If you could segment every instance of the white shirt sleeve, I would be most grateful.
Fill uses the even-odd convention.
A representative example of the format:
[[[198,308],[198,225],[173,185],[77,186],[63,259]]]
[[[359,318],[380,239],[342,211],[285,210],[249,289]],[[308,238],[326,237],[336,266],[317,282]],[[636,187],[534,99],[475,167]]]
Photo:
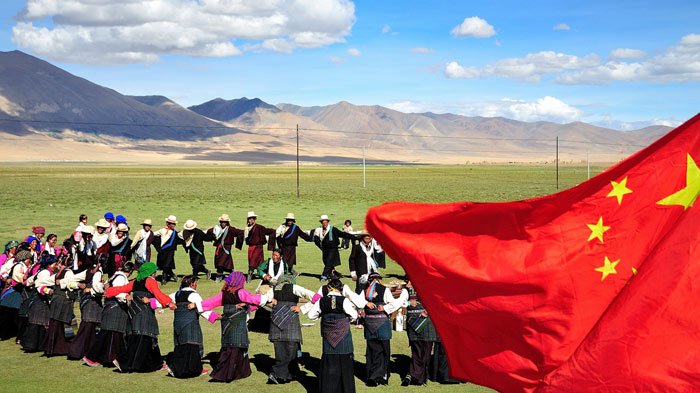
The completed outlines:
[[[384,302],[386,303],[384,306],[384,313],[390,314],[397,310],[401,308],[402,302],[397,301],[393,296],[389,287],[386,287],[386,289],[384,292]]]
[[[93,275],[91,286],[92,286],[91,290],[91,294],[92,296],[96,296],[102,294],[104,294],[105,291],[104,287],[104,283],[102,281],[102,272],[103,271],[99,270]]]
[[[358,312],[350,301],[344,301],[343,303],[343,307],[344,311],[350,318],[351,322],[354,322],[358,317]]]
[[[192,292],[188,297],[188,301],[195,304],[197,311],[201,317],[208,320],[209,317],[211,313],[211,311],[203,311],[202,302],[202,297],[196,292],[192,291]]]
[[[128,284],[128,280],[124,275],[120,274],[118,274],[114,279],[111,284],[116,287],[117,286],[121,286],[126,285]],[[118,302],[122,303],[126,303],[126,298],[128,294],[129,293],[122,293],[118,295],[117,294],[116,298]]]
[[[307,314],[308,318],[312,320],[316,320],[320,318],[320,312],[321,314],[320,306],[320,302],[315,302],[310,309]]]
[[[37,291],[39,291],[41,287],[53,287],[55,284],[55,279],[51,274],[50,270],[46,269],[38,273],[34,282],[34,285]]]
[[[350,289],[349,285],[344,285],[342,294],[345,297],[357,307],[359,308],[363,308],[367,305],[367,300],[362,295],[358,294]]]
[[[297,285],[293,285],[293,292],[296,296],[303,297],[310,301],[311,301],[314,296],[316,293],[307,289]]]

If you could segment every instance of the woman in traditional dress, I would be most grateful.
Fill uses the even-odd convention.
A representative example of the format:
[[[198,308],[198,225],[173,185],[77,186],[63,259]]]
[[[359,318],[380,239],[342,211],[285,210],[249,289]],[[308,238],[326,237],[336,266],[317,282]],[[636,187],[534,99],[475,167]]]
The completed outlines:
[[[50,316],[49,327],[44,352],[45,356],[66,356],[70,349],[70,343],[73,337],[73,331],[71,324],[74,317],[74,304],[78,296],[78,289],[79,281],[85,277],[85,270],[81,275],[76,277],[70,267],[75,263],[68,259],[65,265],[61,265],[55,275],[55,285],[50,304]]]
[[[16,240],[11,240],[5,245],[3,254],[0,254],[0,293],[5,287],[5,281],[8,277],[10,270],[14,264],[15,255],[17,251],[19,244]]]
[[[115,232],[109,236],[109,241],[110,245],[109,254],[105,268],[105,272],[110,278],[117,271],[121,269],[122,264],[129,260],[131,255],[131,247],[132,241],[129,237],[129,229],[127,225],[123,223],[119,223],[116,228]]]
[[[119,367],[119,363],[118,359],[122,359],[126,354],[126,350],[125,335],[128,321],[127,304],[127,293],[121,293],[115,297],[106,299],[102,311],[100,322],[100,329],[96,337],[83,360],[87,365],[93,367],[101,365],[114,365]],[[121,270],[117,272],[110,278],[105,287],[117,287],[126,285],[130,282],[128,278],[134,268],[134,263],[128,262],[122,265]]]
[[[369,285],[365,292],[365,299],[374,304],[376,308],[365,307],[365,323],[364,336],[367,341],[366,354],[366,382],[367,386],[387,385],[389,378],[390,345],[392,334],[391,322],[389,315],[402,306],[393,296],[390,290],[381,283],[381,275],[372,272],[369,276]]]
[[[26,249],[19,251],[16,254],[11,268],[5,281],[6,287],[0,295],[0,339],[6,340],[17,336],[16,342],[19,343],[21,337],[17,337],[19,317],[18,316],[20,307],[24,298],[26,297],[25,274],[28,269],[33,258],[31,251]]]
[[[248,351],[249,345],[247,322],[249,314],[256,310],[257,306],[263,306],[273,298],[271,294],[267,295],[253,294],[244,288],[246,278],[243,273],[234,271],[224,279],[224,286],[219,294],[202,302],[203,310],[210,310],[219,306],[224,307],[221,319],[221,348],[216,366],[210,375],[213,382],[227,382],[248,377],[251,373]]]
[[[309,318],[313,320],[321,318],[321,335],[323,339],[321,360],[319,376],[319,392],[324,393],[355,393],[353,343],[349,324],[359,316],[353,304],[342,295],[343,283],[336,278],[330,280],[327,286],[329,290],[328,294],[318,301],[311,309],[308,314]]]
[[[123,361],[118,361],[119,367],[123,372],[151,372],[164,368],[157,339],[159,334],[158,324],[153,309],[150,305],[150,299],[154,298],[159,302],[172,310],[176,309],[175,303],[171,301],[170,297],[161,291],[155,278],[157,271],[157,266],[150,262],[146,262],[139,268],[137,278],[125,285],[116,287],[111,287],[106,290],[105,298],[113,298],[122,293],[132,293],[133,298],[129,307],[129,320],[127,326],[127,353]]]
[[[102,279],[103,273],[100,262],[95,262],[93,266],[89,266],[81,275],[82,282],[78,284],[80,296],[79,297],[80,301],[79,306],[81,314],[80,326],[76,335],[72,341],[68,356],[70,360],[80,360],[86,355],[89,348],[91,348],[96,338],[96,332],[101,321],[102,307],[102,298],[105,290]]]
[[[203,336],[199,321],[199,315],[213,324],[218,318],[218,313],[210,311],[204,311],[202,307],[202,298],[197,292],[197,277],[193,275],[188,275],[183,277],[178,291],[170,295],[171,301],[175,303],[178,308],[174,311],[173,334],[175,347],[173,352],[168,355],[166,366],[169,375],[179,378],[191,378],[206,374],[206,370],[202,367],[203,347]]]
[[[31,289],[29,297],[31,300],[27,315],[28,319],[28,325],[22,337],[22,347],[25,352],[34,352],[43,351],[50,319],[50,313],[49,304],[55,282],[55,275],[58,262],[58,258],[54,255],[49,254],[47,249],[42,255],[40,262],[40,269],[36,274],[28,279],[28,286],[31,282]]]

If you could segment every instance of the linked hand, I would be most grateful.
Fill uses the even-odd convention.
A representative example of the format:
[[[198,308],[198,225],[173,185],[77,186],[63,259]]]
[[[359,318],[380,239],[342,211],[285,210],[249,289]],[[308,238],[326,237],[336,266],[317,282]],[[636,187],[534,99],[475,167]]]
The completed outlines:
[[[194,303],[188,303],[187,308],[189,310],[191,310],[197,307],[196,306]]]
[[[376,305],[374,303],[370,302],[368,302],[366,306],[367,306],[367,308],[371,309],[375,309],[376,307]]]
[[[383,312],[384,312],[384,307],[382,305],[378,305],[380,306],[377,306],[377,310]]]
[[[244,308],[245,307],[245,303],[240,303],[236,304],[236,309],[238,309],[239,310]]]
[[[290,309],[295,312],[298,313],[299,313],[301,309],[300,308],[299,306],[292,306]]]
[[[176,304],[171,302],[171,303],[168,304],[168,308],[171,310],[176,310],[177,308]]]

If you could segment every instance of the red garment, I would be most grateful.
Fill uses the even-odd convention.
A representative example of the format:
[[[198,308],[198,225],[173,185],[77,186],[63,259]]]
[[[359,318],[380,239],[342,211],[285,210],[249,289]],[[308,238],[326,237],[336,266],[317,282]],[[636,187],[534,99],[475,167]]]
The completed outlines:
[[[250,245],[248,248],[248,263],[249,267],[257,268],[259,266],[263,263],[264,259],[263,246],[259,245]]]
[[[409,275],[445,345],[453,376],[507,392],[630,391],[696,391],[700,385],[700,297],[700,203],[695,203],[700,190],[700,114],[645,149],[587,182],[557,194],[518,202],[426,204],[392,203],[370,209],[366,226],[390,256],[399,262]]]
[[[169,305],[172,301],[170,297],[162,292],[159,287],[157,281],[151,277],[147,277],[145,285],[148,290],[153,294],[158,302],[165,307]],[[134,280],[130,280],[128,284],[121,286],[111,287],[106,289],[105,293],[105,297],[109,298],[114,297],[122,293],[127,293],[132,291]]]

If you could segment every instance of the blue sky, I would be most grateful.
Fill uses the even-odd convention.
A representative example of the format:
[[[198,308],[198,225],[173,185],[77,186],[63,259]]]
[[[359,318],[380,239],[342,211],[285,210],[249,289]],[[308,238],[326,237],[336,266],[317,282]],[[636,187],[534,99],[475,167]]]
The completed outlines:
[[[108,0],[4,0],[0,5],[0,50],[21,50],[56,64],[72,73],[125,94],[138,95],[162,94],[188,107],[215,98],[258,97],[270,103],[288,102],[303,105],[327,105],[343,100],[358,104],[377,104],[404,111],[450,112],[468,115],[503,116],[520,120],[583,121],[624,130],[654,124],[676,125],[698,113],[700,98],[700,5],[695,1],[599,1],[577,2],[533,1],[429,1],[259,0],[123,0],[119,6]]]

